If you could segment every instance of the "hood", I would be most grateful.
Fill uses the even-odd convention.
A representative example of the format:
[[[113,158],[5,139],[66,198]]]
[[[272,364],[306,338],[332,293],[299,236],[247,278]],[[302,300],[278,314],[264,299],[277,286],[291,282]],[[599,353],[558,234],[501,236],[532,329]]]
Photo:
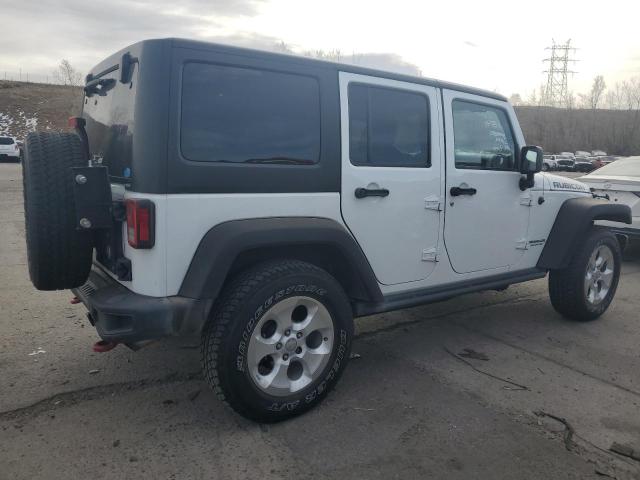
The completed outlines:
[[[574,179],[552,174],[544,173],[542,175],[544,182],[544,190],[555,191],[562,191],[580,193],[590,194],[590,188],[583,183]]]

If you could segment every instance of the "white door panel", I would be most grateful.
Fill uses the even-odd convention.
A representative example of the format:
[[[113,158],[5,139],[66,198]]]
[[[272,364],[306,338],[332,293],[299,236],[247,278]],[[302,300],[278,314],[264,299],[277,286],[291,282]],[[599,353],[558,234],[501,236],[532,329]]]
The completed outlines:
[[[505,270],[516,264],[522,255],[526,246],[530,209],[528,192],[522,192],[519,187],[520,174],[514,170],[517,162],[518,149],[524,142],[511,107],[505,102],[444,89],[443,94],[447,143],[446,160],[447,169],[444,241],[452,267],[458,274],[497,269]],[[498,152],[506,152],[511,146],[514,154],[510,157]],[[453,101],[466,102],[456,104],[458,109],[454,118]],[[500,135],[506,124],[506,135]],[[503,170],[512,165],[512,170]],[[464,190],[455,192],[456,187]],[[473,111],[477,104],[479,111]]]
[[[434,269],[439,246],[438,242],[440,225],[442,158],[440,145],[441,121],[439,114],[439,93],[434,87],[341,72],[340,85],[342,151],[342,184],[341,207],[344,220],[366,255],[380,283],[388,285],[417,281],[427,278]],[[385,153],[380,155],[375,166],[355,159],[359,153],[350,152],[350,131],[361,140],[366,137],[367,144],[382,139],[375,147],[384,152],[382,143],[386,140],[390,147],[389,158],[395,158],[394,146],[403,151],[399,154],[411,159],[414,154],[406,144],[398,146],[408,136],[423,134],[397,125],[405,123],[405,119],[399,119],[395,130],[385,137],[384,131],[374,129],[371,117],[377,114],[392,114],[393,107],[384,111],[380,109],[376,110],[371,96],[367,96],[367,106],[366,134],[356,128],[354,115],[354,125],[350,127],[349,102],[349,84],[375,91],[383,91],[392,95],[397,91],[411,93],[407,98],[416,98],[416,105],[424,103],[424,109],[428,114],[429,121],[424,127],[424,139],[430,139],[425,148],[429,151],[430,167],[393,166],[391,161],[383,166]],[[388,196],[371,196],[357,198],[355,192],[360,188],[371,190],[388,189]],[[367,148],[367,160],[373,156]]]

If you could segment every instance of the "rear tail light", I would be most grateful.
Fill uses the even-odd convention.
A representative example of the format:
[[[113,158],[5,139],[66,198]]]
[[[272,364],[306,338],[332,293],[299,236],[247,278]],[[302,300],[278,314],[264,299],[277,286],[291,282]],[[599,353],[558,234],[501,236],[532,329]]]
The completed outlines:
[[[127,229],[127,236],[129,245],[134,248],[139,249],[149,249],[154,246],[155,236],[155,207],[152,201],[141,199],[130,199],[125,201],[126,207]]]
[[[73,117],[69,117],[68,122],[68,126],[71,128],[84,128],[86,124],[86,120],[84,118],[75,116]]]

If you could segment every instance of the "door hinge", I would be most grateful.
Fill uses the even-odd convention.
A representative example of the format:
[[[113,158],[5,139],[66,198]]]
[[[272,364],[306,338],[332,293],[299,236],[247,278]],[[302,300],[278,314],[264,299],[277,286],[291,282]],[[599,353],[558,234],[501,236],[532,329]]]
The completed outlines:
[[[516,242],[516,249],[521,250],[526,250],[528,249],[527,240],[525,239],[521,240]]]
[[[433,262],[437,262],[439,261],[436,248],[433,248],[429,249],[424,249],[422,252],[422,261]]]
[[[524,206],[532,206],[532,198],[530,194],[526,194],[528,195],[521,195],[520,200],[520,204]]]
[[[425,198],[425,209],[437,211],[442,211],[440,198],[438,197],[432,196],[434,197],[429,197]]]

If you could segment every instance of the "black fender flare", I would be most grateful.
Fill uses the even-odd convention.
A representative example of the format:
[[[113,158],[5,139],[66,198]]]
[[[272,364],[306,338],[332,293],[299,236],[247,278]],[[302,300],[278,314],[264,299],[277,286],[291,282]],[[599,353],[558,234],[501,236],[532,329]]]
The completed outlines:
[[[585,235],[592,226],[594,220],[606,220],[631,224],[632,220],[631,210],[628,205],[610,202],[606,200],[589,197],[580,197],[566,200],[562,205],[559,210],[552,228],[537,264],[538,268],[549,270],[566,268],[571,260],[574,245]]]
[[[328,246],[336,249],[346,261],[350,270],[360,283],[359,287],[367,301],[382,301],[382,294],[374,273],[369,263],[357,242],[343,226],[331,219],[315,217],[273,217],[247,219],[224,222],[213,227],[201,239],[179,290],[178,296],[201,299],[214,299],[218,296],[235,261],[241,253],[262,248],[279,247],[299,247]]]

